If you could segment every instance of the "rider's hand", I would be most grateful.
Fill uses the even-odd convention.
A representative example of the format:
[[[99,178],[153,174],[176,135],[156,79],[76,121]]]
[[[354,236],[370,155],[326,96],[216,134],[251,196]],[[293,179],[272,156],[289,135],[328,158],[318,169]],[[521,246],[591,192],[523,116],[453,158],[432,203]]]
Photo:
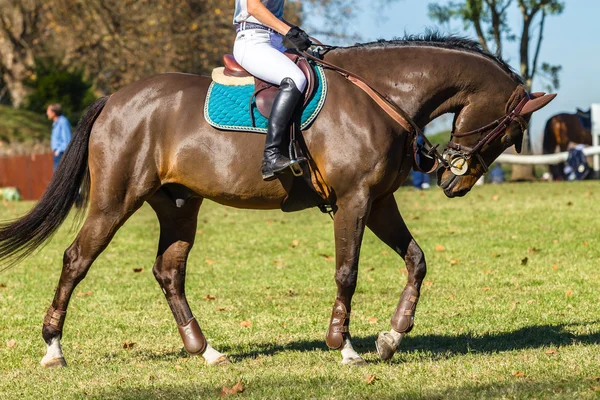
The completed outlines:
[[[301,51],[306,51],[313,44],[309,37],[307,33],[297,26],[293,26],[288,32],[285,36],[293,45],[297,49]]]

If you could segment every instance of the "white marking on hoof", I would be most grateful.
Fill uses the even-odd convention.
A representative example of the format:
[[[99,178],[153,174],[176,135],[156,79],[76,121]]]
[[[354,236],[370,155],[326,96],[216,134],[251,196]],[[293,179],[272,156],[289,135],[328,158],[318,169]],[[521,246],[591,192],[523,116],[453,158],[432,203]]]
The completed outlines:
[[[47,353],[42,359],[40,363],[43,367],[50,368],[56,368],[65,367],[66,363],[64,357],[60,343],[60,337],[52,338],[50,345],[47,345]]]
[[[213,366],[231,364],[227,356],[217,351],[209,344],[207,344],[207,348],[203,354],[203,356],[207,364],[208,365]]]
[[[391,359],[395,353],[404,335],[403,333],[399,333],[392,329],[390,332],[381,332],[376,341],[376,345],[377,351],[380,357],[383,361],[387,361]]]
[[[355,365],[359,366],[366,365],[365,360],[354,350],[350,340],[345,338],[344,345],[341,351],[343,359],[342,362],[343,365]]]

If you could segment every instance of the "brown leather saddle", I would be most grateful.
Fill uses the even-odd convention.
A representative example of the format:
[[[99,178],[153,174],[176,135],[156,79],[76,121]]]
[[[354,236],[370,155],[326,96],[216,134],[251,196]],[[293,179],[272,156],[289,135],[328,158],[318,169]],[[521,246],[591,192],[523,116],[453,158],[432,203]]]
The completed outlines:
[[[254,94],[250,101],[250,110],[251,116],[253,116],[252,109],[254,102],[258,110],[265,118],[269,118],[275,98],[278,93],[278,86],[264,81],[254,76],[255,82],[255,89]],[[283,53],[298,66],[307,78],[307,86],[305,92],[305,97],[303,107],[307,105],[311,98],[316,87],[315,82],[316,78],[315,71],[306,58],[292,52]],[[227,54],[223,56],[223,63],[225,68],[224,75],[232,77],[249,77],[253,76],[237,63],[232,54]]]

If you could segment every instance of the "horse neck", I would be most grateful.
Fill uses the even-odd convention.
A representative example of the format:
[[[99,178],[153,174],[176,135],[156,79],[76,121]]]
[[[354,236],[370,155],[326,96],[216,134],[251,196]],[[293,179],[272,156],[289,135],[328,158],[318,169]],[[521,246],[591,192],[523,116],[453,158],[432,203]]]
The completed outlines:
[[[455,113],[472,104],[492,105],[497,104],[502,113],[507,101],[517,85],[514,79],[495,62],[482,55],[468,51],[427,46],[407,46],[392,47],[354,47],[333,52],[327,57],[329,61],[357,74],[372,84],[380,91],[386,94],[405,111],[422,127],[441,115],[448,113]]]

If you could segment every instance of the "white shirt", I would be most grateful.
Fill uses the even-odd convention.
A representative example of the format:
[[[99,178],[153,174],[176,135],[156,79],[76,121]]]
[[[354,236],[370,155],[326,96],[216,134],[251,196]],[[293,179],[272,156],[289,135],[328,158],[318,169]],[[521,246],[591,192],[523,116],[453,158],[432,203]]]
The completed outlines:
[[[238,24],[244,22],[248,22],[260,24],[260,21],[259,21],[248,13],[247,2],[249,0],[236,0],[235,14],[233,19],[234,24]],[[283,18],[285,0],[261,0],[262,4],[273,14],[279,19]]]

